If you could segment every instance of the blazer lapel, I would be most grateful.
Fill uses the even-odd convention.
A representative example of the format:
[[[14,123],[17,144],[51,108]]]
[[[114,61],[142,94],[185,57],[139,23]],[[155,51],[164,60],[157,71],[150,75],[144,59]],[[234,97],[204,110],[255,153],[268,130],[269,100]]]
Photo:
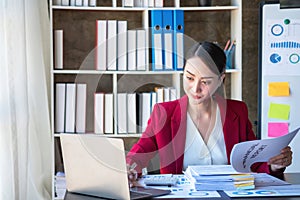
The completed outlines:
[[[220,109],[221,117],[223,128],[224,137],[226,148],[226,152],[228,161],[228,165],[230,162],[230,153],[234,145],[235,144],[239,142],[238,132],[239,132],[238,116],[233,110],[228,107],[227,100],[221,97],[217,97],[217,99],[218,105]]]
[[[177,104],[172,117],[171,120],[172,141],[174,156],[176,171],[178,173],[182,173],[183,168],[183,158],[185,146],[186,134],[186,129],[187,109],[187,103],[188,99],[187,96],[183,96],[182,98],[178,100],[178,104]]]

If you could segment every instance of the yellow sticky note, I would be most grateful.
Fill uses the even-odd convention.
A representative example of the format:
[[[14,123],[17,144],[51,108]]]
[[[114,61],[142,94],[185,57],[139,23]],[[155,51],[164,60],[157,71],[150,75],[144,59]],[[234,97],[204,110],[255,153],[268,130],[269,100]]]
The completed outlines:
[[[289,96],[290,94],[289,83],[287,82],[270,82],[268,85],[268,95],[271,96]]]
[[[290,119],[289,118],[290,110],[290,105],[286,104],[281,104],[271,103],[269,108],[268,117],[271,118],[286,120]]]

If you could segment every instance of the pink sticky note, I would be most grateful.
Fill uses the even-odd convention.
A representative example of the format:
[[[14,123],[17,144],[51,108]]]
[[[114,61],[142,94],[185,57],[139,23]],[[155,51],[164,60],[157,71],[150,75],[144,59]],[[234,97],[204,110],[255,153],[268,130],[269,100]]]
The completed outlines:
[[[282,136],[288,133],[289,132],[288,127],[288,123],[282,122],[274,123],[276,122],[272,122],[268,123],[268,137],[277,137]]]

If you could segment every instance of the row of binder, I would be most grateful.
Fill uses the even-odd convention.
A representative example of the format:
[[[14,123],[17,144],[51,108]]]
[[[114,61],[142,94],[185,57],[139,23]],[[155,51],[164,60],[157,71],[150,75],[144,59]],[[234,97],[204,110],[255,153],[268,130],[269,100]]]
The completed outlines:
[[[56,133],[68,132],[69,133],[86,133],[86,107],[87,89],[87,85],[83,83],[78,84],[72,83],[56,83],[55,90],[55,125],[54,129]]]
[[[155,8],[162,7],[163,7],[164,3],[164,0],[122,0],[122,6],[125,7],[141,7],[148,8],[146,7],[150,8],[157,7]]]
[[[184,10],[151,10],[150,13],[151,38],[152,50],[152,70],[182,70],[184,63]]]
[[[95,70],[114,70],[125,71],[146,70],[146,32],[144,29],[134,30],[127,30],[127,21],[111,20],[96,20],[96,30],[95,65]]]
[[[92,7],[96,6],[97,1],[95,0],[53,0],[53,5],[64,6],[94,6]]]
[[[112,134],[114,131],[114,123],[116,123],[117,131],[118,134],[131,134],[140,133],[144,131],[147,125],[148,120],[155,104],[159,102],[171,101],[176,99],[176,89],[172,88],[164,87],[166,88],[157,88],[155,92],[129,93],[116,93],[116,110],[117,108],[116,116],[113,115],[114,106],[113,105],[113,94],[109,93],[94,93],[94,132],[98,134]]]

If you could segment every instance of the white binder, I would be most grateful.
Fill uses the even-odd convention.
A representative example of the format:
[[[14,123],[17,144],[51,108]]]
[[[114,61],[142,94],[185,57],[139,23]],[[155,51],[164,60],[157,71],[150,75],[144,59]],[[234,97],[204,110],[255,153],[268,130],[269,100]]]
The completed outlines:
[[[108,20],[107,23],[107,70],[117,70],[117,32],[117,21],[115,20]]]
[[[127,48],[128,62],[128,70],[131,71],[135,71],[137,69],[136,66],[136,30],[128,30],[127,33],[127,38],[128,44]]]
[[[79,83],[81,84],[77,84],[76,91],[76,132],[79,133],[85,133],[86,131],[86,108],[87,88],[87,84],[83,84]]]
[[[118,21],[118,27],[117,31],[118,33],[117,40],[118,38],[117,47],[118,45],[117,50],[118,54],[117,55],[117,65],[118,65],[117,69],[121,71],[123,71],[127,70],[127,21]]]
[[[96,23],[96,44],[95,55],[96,53],[95,60],[95,70],[101,70],[105,71],[106,69],[106,60],[107,50],[106,52],[107,47],[107,43],[106,39],[107,35],[107,21],[105,20],[97,20]]]

